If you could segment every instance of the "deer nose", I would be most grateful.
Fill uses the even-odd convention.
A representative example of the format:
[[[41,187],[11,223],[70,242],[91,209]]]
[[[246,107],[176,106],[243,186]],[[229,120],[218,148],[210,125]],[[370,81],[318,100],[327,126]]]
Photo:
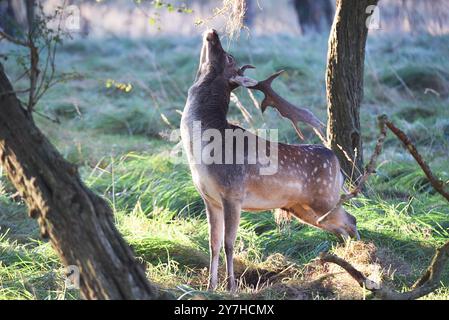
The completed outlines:
[[[216,30],[214,29],[208,29],[204,34],[204,38],[205,40],[213,42],[214,41],[218,38],[218,34]]]
[[[360,235],[357,229],[357,227],[353,226],[355,227],[347,228],[348,227],[345,228],[341,227],[337,229],[332,231],[338,238],[344,241],[351,238],[354,239],[356,239],[358,242],[360,239]]]
[[[356,239],[358,242],[361,238],[360,235],[356,227],[355,229],[352,233],[351,231],[351,237]]]
[[[360,235],[356,226],[352,227],[349,231],[348,229],[347,232],[348,236],[352,238],[357,240],[358,242],[361,238],[360,239]]]

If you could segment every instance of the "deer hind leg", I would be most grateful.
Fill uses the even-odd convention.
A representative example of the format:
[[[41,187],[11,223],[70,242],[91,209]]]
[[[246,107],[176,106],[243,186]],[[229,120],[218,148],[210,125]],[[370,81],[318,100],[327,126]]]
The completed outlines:
[[[224,245],[226,257],[227,283],[227,287],[229,291],[233,292],[236,290],[236,286],[234,274],[233,260],[234,250],[234,245],[236,238],[240,220],[241,204],[237,201],[223,200],[224,222],[225,232],[224,241]]]
[[[307,205],[301,204],[297,204],[289,210],[300,220],[305,223],[327,231],[332,233],[342,240],[344,240],[350,237],[360,238],[357,229],[355,216],[354,217],[346,212],[343,207],[335,207],[325,203],[322,203],[313,205],[313,208]],[[331,215],[323,222],[318,223],[318,219],[331,210],[332,210]]]
[[[298,204],[294,206],[287,210],[302,222],[312,226],[319,227],[317,223],[318,218],[319,219],[320,215],[318,215],[316,211],[309,206],[307,205]]]
[[[209,202],[205,201],[206,211],[207,216],[208,220],[209,230],[209,241],[210,259],[209,278],[208,289],[212,291],[216,289],[218,282],[218,273],[219,257],[223,239],[224,227],[223,211],[219,206]]]

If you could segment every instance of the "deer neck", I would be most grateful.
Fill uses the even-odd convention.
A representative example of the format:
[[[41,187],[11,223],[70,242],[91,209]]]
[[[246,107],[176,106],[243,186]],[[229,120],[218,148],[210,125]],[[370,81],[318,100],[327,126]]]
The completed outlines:
[[[210,129],[223,129],[228,128],[227,115],[230,99],[230,91],[226,82],[222,77],[213,77],[206,75],[199,78],[189,90],[187,102],[183,115],[184,121],[186,121],[190,124],[196,121],[200,121],[203,130]]]

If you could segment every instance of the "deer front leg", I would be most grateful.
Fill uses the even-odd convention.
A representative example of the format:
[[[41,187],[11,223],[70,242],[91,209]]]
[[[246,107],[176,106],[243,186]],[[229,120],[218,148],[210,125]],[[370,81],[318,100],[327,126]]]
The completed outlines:
[[[223,200],[224,223],[225,231],[224,243],[226,258],[227,282],[227,287],[229,291],[233,292],[236,290],[236,286],[234,274],[233,260],[234,250],[234,245],[236,238],[240,220],[241,206],[239,202],[235,201]]]
[[[222,209],[218,206],[211,203],[205,201],[206,211],[207,216],[208,220],[209,230],[209,240],[210,260],[209,277],[208,290],[212,291],[216,289],[218,282],[218,274],[219,256],[222,244],[223,238],[224,226],[224,222]]]

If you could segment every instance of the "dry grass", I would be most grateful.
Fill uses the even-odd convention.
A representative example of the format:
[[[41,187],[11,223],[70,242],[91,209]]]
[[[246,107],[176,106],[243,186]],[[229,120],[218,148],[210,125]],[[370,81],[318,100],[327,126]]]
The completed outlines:
[[[228,16],[226,23],[225,30],[230,39],[237,37],[244,26],[244,19],[247,8],[246,7],[246,1],[242,0],[223,0],[223,9],[226,9],[224,14]]]
[[[244,21],[245,16],[247,9],[247,5],[245,0],[223,0],[221,7],[214,8],[212,16],[205,18],[196,20],[196,25],[207,25],[205,26],[213,25],[215,29],[219,25],[223,25],[223,33],[227,35],[229,41],[231,41],[238,38],[240,34],[241,30],[245,28]]]
[[[409,264],[386,248],[376,247],[373,242],[351,241],[335,247],[333,253],[346,260],[376,283],[387,282],[391,282],[396,275],[405,276],[410,275],[412,268]],[[308,288],[312,295],[310,298],[322,294],[329,297],[329,293],[333,298],[340,299],[361,299],[365,298],[366,293],[351,276],[340,267],[334,264],[327,263],[323,264],[316,260],[308,264],[305,268],[302,285]]]

